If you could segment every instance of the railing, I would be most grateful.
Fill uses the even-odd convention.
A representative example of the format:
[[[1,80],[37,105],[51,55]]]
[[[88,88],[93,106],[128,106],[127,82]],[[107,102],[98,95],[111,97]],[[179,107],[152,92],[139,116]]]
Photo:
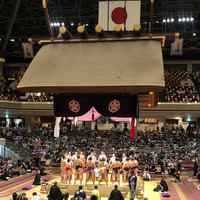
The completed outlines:
[[[32,151],[24,148],[22,147],[20,147],[14,144],[13,142],[9,141],[9,138],[5,137],[6,138],[5,147],[5,149],[3,145],[0,145],[0,154],[3,158],[4,156],[7,157],[11,157],[14,162],[15,159],[15,161],[19,159],[28,158],[26,157],[31,157],[32,153]]]
[[[12,151],[17,152],[20,156],[20,157],[24,158],[22,157],[31,157],[32,152],[31,151],[24,148],[22,148],[16,145],[8,140],[6,140],[6,147],[12,150]]]
[[[20,159],[22,159],[21,155],[20,157],[19,154],[15,154],[17,153],[15,152],[10,149],[6,147],[5,146],[5,149],[3,145],[0,145],[0,156],[3,157],[9,158],[7,157],[11,158],[12,161],[15,162]]]

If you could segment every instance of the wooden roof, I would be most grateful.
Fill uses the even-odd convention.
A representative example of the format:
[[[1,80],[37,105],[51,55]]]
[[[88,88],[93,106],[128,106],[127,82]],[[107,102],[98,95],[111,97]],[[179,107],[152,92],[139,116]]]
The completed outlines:
[[[73,42],[49,44],[43,46],[33,60],[28,68],[18,86],[18,89],[24,92],[41,92],[64,93],[130,93],[157,92],[162,90],[164,86],[164,72],[161,45],[159,40],[140,40],[134,41],[127,40],[109,41],[104,42],[98,41],[94,42]]]

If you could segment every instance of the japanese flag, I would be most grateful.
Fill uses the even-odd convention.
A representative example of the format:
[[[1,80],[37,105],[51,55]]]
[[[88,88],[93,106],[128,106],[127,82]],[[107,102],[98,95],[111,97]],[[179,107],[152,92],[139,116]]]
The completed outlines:
[[[140,24],[140,12],[141,2],[139,1],[126,1],[126,4],[125,1],[100,1],[99,4],[99,17],[98,24],[102,26],[105,31],[113,31],[116,24],[120,24],[121,25],[123,30],[124,30],[124,25],[126,25],[126,30],[129,31],[133,30],[133,25],[136,24]]]

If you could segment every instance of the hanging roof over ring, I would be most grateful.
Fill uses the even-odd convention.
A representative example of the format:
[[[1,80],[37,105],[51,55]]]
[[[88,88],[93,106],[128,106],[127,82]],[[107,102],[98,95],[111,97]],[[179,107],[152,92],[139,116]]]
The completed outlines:
[[[160,40],[127,40],[82,42],[78,42],[54,43],[44,45],[37,54],[26,71],[18,87],[22,92],[39,92],[66,93],[130,93],[157,92],[162,90],[164,86],[164,76],[162,52]]]

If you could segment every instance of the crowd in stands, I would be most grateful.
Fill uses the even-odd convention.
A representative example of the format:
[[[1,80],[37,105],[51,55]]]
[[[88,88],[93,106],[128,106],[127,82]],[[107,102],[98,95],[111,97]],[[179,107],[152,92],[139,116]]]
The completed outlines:
[[[196,69],[190,74],[187,72],[183,70],[176,70],[172,72],[170,71],[165,72],[165,87],[163,91],[159,94],[160,102],[164,101],[176,103],[190,103],[194,102],[195,103],[199,103],[200,101],[199,81],[200,79],[200,70]]]
[[[0,88],[1,86],[0,95],[0,100],[9,101],[20,101],[20,97],[22,94],[19,90],[18,92],[17,87],[22,77],[19,73],[12,73],[5,76],[0,77]],[[51,101],[51,96],[50,94],[44,95],[39,95],[36,93],[37,94],[29,95],[27,99],[23,100],[25,101],[32,102],[42,102]]]
[[[72,157],[76,152],[80,153],[82,151],[86,158],[92,151],[96,157],[97,161],[101,151],[104,151],[108,159],[108,163],[113,154],[122,161],[124,153],[128,158],[131,156],[137,160],[139,164],[139,169],[144,171],[143,177],[146,182],[151,179],[150,173],[161,174],[168,174],[173,176],[175,181],[180,181],[180,172],[183,170],[182,165],[183,162],[199,163],[200,159],[200,130],[193,130],[189,135],[181,126],[173,127],[170,130],[164,127],[159,130],[149,130],[139,131],[137,139],[130,139],[129,132],[117,130],[103,131],[85,129],[79,130],[69,130],[65,127],[61,125],[60,134],[60,138],[53,138],[54,126],[50,125],[47,127],[43,127],[38,125],[33,127],[17,127],[6,130],[3,135],[5,137],[9,136],[15,144],[27,150],[32,152],[32,157],[37,155],[34,166],[30,160],[14,162],[13,164],[10,159],[1,158],[0,161],[1,170],[0,174],[2,179],[7,180],[14,175],[20,175],[27,172],[27,169],[31,171],[36,167],[42,166],[38,162],[46,162],[46,164],[56,164],[60,167],[61,157],[66,153],[71,152]]]
[[[10,79],[12,79],[11,82],[10,82],[8,78],[2,77],[0,77],[0,88],[1,86],[0,95],[0,100],[13,101],[18,101],[19,99],[18,93],[15,91],[13,91],[17,88],[13,85],[18,85],[19,82],[21,78],[19,76],[15,76]],[[12,84],[10,83],[12,82]]]
[[[131,154],[139,162],[139,166],[143,166],[149,171],[161,173],[169,172],[174,173],[169,170],[176,168],[179,172],[181,169],[181,161],[194,161],[200,158],[200,130],[195,130],[191,133],[192,137],[188,137],[188,133],[181,127],[172,128],[172,130],[169,130],[163,127],[160,131],[156,130],[142,131],[144,132],[139,131],[137,139],[130,139],[129,132],[115,131],[97,131],[85,129],[86,130],[79,130],[68,131],[66,127],[61,127],[60,134],[61,134],[60,138],[53,138],[54,130],[53,126],[44,127],[36,126],[32,128],[18,127],[7,130],[4,136],[7,135],[14,139],[15,144],[32,152],[32,155],[38,155],[42,157],[41,160],[44,161],[48,164],[53,163],[60,163],[62,154],[63,155],[67,152],[71,152],[72,156],[76,152],[80,153],[81,150],[87,157],[92,151],[97,158],[100,153],[103,150],[109,158],[114,153],[118,158],[122,159],[122,155],[125,154],[128,158]]]
[[[31,96],[33,95],[29,95],[27,99],[28,102],[45,102],[50,101],[50,97],[49,99],[48,97],[44,95],[36,96],[38,95]]]
[[[5,181],[9,180],[11,178],[15,175],[19,176],[32,171],[33,169],[32,162],[28,159],[24,161],[23,160],[19,160],[16,162],[14,162],[9,158],[0,157],[0,179],[4,180]]]
[[[190,75],[186,70],[182,70],[174,69],[173,71],[171,70],[166,71],[164,75],[165,81],[165,87],[163,91],[159,93],[159,101],[163,102],[184,103],[199,103],[200,101],[200,68],[196,67]],[[22,77],[19,73],[12,73],[8,75],[3,77],[0,77],[0,84],[1,88],[0,95],[0,100],[13,101],[20,101],[20,95],[21,93],[17,90],[17,86]],[[27,99],[23,99],[23,101],[36,102],[41,102],[52,101],[52,98],[53,99],[51,94],[42,95],[32,94],[34,95],[29,95]]]

